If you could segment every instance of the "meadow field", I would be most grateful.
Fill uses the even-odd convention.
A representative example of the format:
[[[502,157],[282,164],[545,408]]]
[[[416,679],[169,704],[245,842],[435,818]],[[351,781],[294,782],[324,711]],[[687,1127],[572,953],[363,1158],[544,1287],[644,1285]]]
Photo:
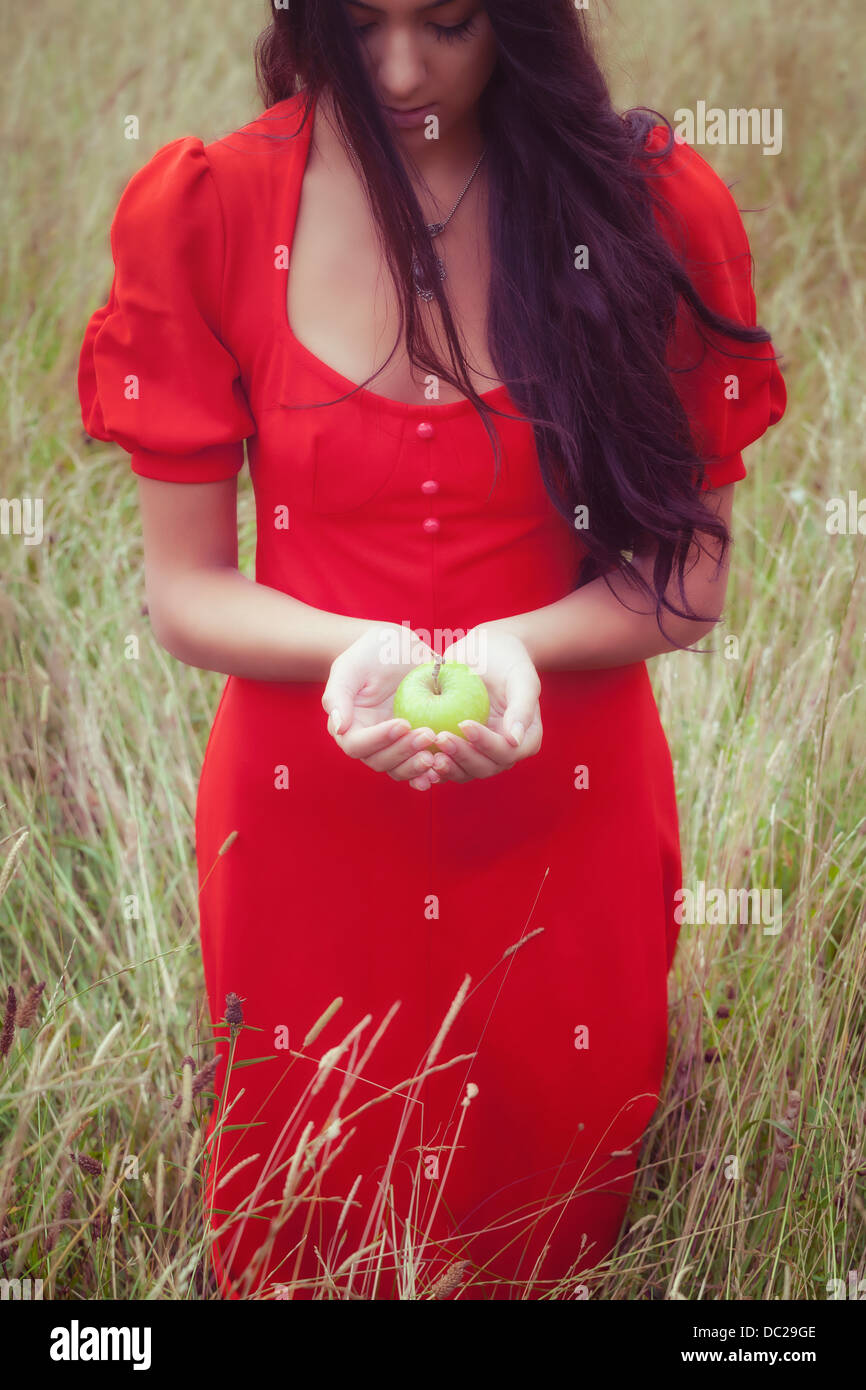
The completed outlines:
[[[84,436],[74,384],[82,332],[112,283],[108,224],[126,182],[162,144],[188,133],[214,140],[259,113],[251,51],[268,9],[249,0],[216,9],[160,0],[133,7],[92,0],[74,8],[51,1],[8,9],[1,103],[6,138],[0,194],[6,243],[2,275],[2,498],[44,498],[44,532],[38,544],[10,531],[0,545],[0,1277],[42,1280],[45,1298],[215,1299],[203,1213],[201,1147],[212,1095],[203,1076],[212,1038],[199,951],[193,819],[198,771],[224,676],[184,666],[155,643],[146,614],[136,487],[125,452]],[[700,147],[735,193],[752,246],[760,321],[771,331],[789,389],[786,418],[745,453],[748,478],[736,485],[732,568],[725,619],[706,643],[714,655],[664,654],[649,665],[677,776],[685,886],[758,886],[782,893],[777,925],[684,923],[670,985],[670,1042],[665,1090],[644,1146],[626,1234],[617,1253],[579,1281],[590,1298],[720,1300],[841,1298],[866,1272],[866,776],[864,364],[866,360],[862,74],[866,67],[866,27],[858,0],[820,7],[802,0],[658,1],[597,8],[603,55],[617,106],[647,105],[667,114],[707,105],[781,110],[785,137],[777,155],[750,144]],[[240,567],[251,576],[256,533],[248,469],[239,478]],[[828,527],[831,500],[840,498],[854,525]],[[441,1297],[408,1276],[405,1297]],[[129,115],[138,117],[138,139],[125,138]]]

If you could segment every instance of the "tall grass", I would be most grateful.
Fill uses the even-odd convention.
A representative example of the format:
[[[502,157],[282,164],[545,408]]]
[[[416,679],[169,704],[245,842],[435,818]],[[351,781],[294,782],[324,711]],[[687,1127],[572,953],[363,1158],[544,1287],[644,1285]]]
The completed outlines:
[[[197,774],[222,677],[181,666],[154,644],[143,608],[142,557],[135,488],[126,454],[83,438],[73,382],[83,325],[110,287],[108,223],[125,182],[159,145],[182,134],[223,135],[257,112],[250,51],[266,7],[246,2],[206,17],[201,7],[156,1],[132,8],[91,0],[82,19],[56,0],[9,12],[2,107],[8,147],[0,193],[7,239],[2,285],[2,495],[45,497],[45,540],[37,547],[0,535],[0,856],[0,1008],[0,1276],[43,1278],[47,1297],[214,1298],[203,1218],[202,1139],[212,1096],[206,1067],[214,1052],[198,950],[193,818]],[[736,194],[753,247],[760,318],[782,351],[790,401],[785,421],[745,455],[750,477],[736,487],[733,562],[725,621],[706,643],[714,656],[664,655],[650,667],[676,767],[686,885],[781,887],[783,926],[684,924],[670,985],[670,1055],[663,1099],[648,1134],[622,1247],[581,1282],[593,1298],[826,1298],[828,1280],[865,1272],[864,939],[864,588],[862,535],[828,535],[825,501],[866,487],[862,454],[864,335],[862,124],[857,119],[865,43],[855,0],[820,8],[800,0],[736,0],[724,7],[659,0],[651,9],[630,0],[598,15],[616,102],[673,111],[698,103],[783,108],[784,152],[774,159],[754,148],[703,149]],[[245,472],[240,493],[241,567],[251,575],[254,538],[251,486]],[[403,1297],[456,1296],[464,1271],[443,1292],[419,1282],[408,1250]],[[350,1285],[335,1278],[321,1296],[352,1297]],[[140,117],[140,140],[124,140],[124,118]],[[314,1140],[300,1132],[289,1163]]]

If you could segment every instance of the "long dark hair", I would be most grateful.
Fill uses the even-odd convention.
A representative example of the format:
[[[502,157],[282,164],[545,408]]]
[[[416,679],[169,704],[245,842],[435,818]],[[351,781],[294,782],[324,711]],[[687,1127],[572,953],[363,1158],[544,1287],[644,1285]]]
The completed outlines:
[[[578,584],[618,569],[655,601],[658,627],[663,607],[683,618],[710,621],[690,609],[684,586],[684,569],[699,532],[711,533],[720,544],[719,567],[731,544],[727,526],[699,500],[705,471],[665,356],[680,298],[689,306],[700,338],[707,341],[699,322],[745,344],[771,341],[766,329],[734,322],[706,306],[652,217],[652,167],[673,148],[673,130],[668,119],[646,106],[616,114],[582,14],[570,0],[493,0],[485,6],[498,46],[498,63],[480,101],[479,119],[487,153],[491,266],[488,347],[499,377],[534,432],[544,485],[557,510],[573,524],[576,504],[586,504],[591,524],[579,534],[587,551]],[[258,90],[266,107],[305,91],[304,121],[323,87],[333,94],[335,117],[376,216],[381,243],[399,298],[407,352],[413,364],[446,380],[473,401],[500,462],[499,439],[488,418],[497,412],[472,386],[421,208],[377,99],[342,0],[295,0],[285,9],[272,1],[272,21],[255,42]],[[439,362],[417,307],[412,280],[413,253],[439,305],[452,363]],[[622,552],[636,553],[656,545],[652,586]],[[645,151],[646,135],[658,123],[669,129],[665,148]],[[593,274],[574,273],[574,244],[587,245]],[[665,593],[675,570],[683,609],[676,607]]]

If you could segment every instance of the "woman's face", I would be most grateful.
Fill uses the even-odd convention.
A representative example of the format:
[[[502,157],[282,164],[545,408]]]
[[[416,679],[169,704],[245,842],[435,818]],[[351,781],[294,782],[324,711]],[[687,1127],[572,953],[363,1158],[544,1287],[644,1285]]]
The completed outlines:
[[[375,92],[384,106],[406,110],[419,107],[419,112],[402,120],[391,118],[395,138],[413,144],[426,139],[424,115],[436,115],[440,139],[472,113],[496,65],[496,43],[485,8],[475,0],[373,0],[343,0],[367,60]]]

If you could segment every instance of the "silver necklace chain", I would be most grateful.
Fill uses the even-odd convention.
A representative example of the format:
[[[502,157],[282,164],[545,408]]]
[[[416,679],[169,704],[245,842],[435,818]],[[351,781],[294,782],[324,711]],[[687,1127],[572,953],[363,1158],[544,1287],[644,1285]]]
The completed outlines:
[[[486,152],[486,148],[482,152],[475,166],[451,211],[444,221],[427,224],[427,229],[432,238],[439,236],[445,229],[454,215],[476,175],[484,158]],[[413,257],[413,276],[416,292],[421,299],[429,302],[434,297],[434,293],[424,281],[417,257]],[[444,281],[447,272],[443,260],[437,254],[436,261],[439,278]]]
[[[432,238],[440,236],[450,222],[477,174],[486,153],[485,147],[448,216],[442,221],[426,224],[428,232]],[[434,292],[424,280],[420,264],[417,257],[413,255],[412,271],[414,284],[417,295],[427,303],[434,298]],[[444,281],[447,273],[443,260],[437,254],[436,263],[440,280]],[[349,142],[350,148],[356,153],[354,146]]]

